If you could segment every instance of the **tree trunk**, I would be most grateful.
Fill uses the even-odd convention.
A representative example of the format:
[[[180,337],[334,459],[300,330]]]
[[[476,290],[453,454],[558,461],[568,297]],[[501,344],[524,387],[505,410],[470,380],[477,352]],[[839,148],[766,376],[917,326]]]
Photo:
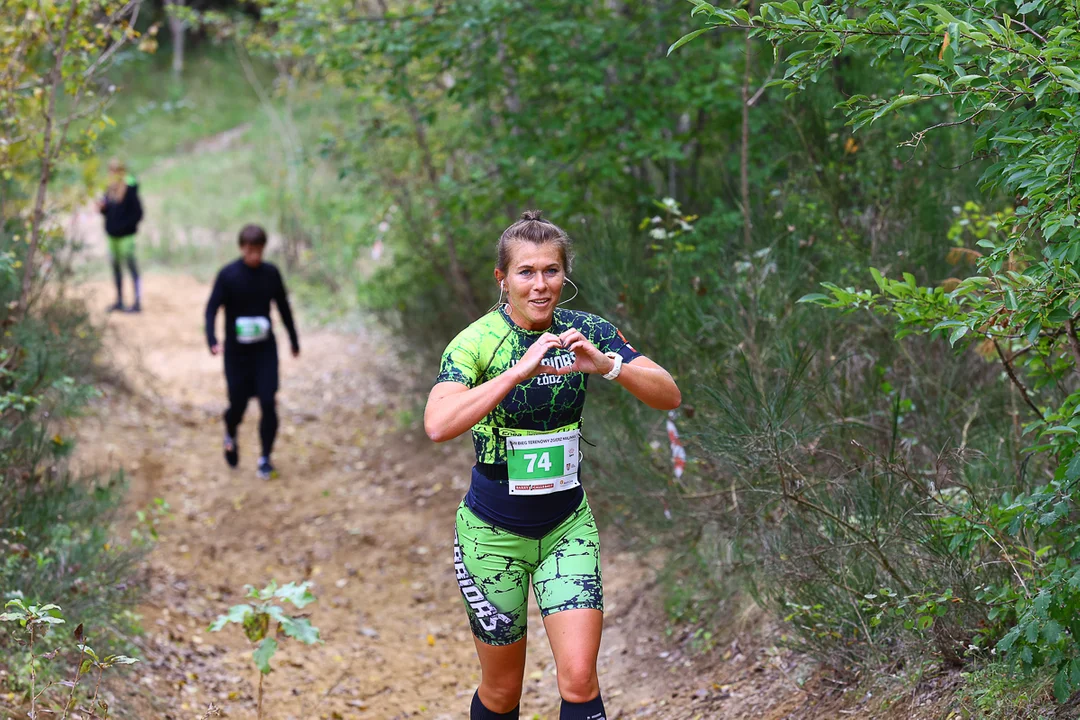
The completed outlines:
[[[30,242],[25,261],[19,304],[19,312],[26,313],[32,286],[35,256],[40,243],[44,218],[44,207],[53,160],[56,153],[53,147],[53,135],[57,98],[62,86],[62,69],[67,50],[67,44],[71,29],[79,4],[72,1],[58,42],[55,48],[54,64],[48,80],[49,98],[44,125],[40,175],[31,220]]]
[[[740,178],[742,205],[744,224],[744,243],[747,250],[752,249],[752,222],[748,173],[750,89],[752,40],[748,31],[745,40],[745,55],[744,76],[741,95],[742,103],[742,131],[740,161]],[[753,15],[754,9],[754,1],[750,0],[747,11]]]
[[[169,13],[169,23],[172,36],[172,46],[173,50],[172,59],[172,71],[175,79],[179,80],[182,75],[184,63],[184,56],[186,23],[182,20]],[[181,7],[185,5],[186,0],[168,0],[167,5],[167,9],[172,6]]]

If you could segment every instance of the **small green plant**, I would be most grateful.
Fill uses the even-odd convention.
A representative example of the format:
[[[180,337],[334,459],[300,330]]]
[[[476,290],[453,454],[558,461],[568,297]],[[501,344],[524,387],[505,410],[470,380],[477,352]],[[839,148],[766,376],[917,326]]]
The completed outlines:
[[[146,545],[154,543],[159,540],[158,526],[171,516],[171,506],[161,497],[155,499],[145,510],[136,511],[137,526],[133,528],[131,532],[132,540],[136,543]]]
[[[282,600],[292,603],[298,610],[317,600],[309,588],[310,583],[290,583],[280,587],[273,580],[260,591],[249,585],[245,586],[247,597],[258,602],[232,606],[227,613],[218,617],[209,627],[209,631],[218,632],[231,623],[241,625],[248,640],[256,646],[252,656],[259,671],[257,705],[257,717],[261,720],[263,716],[263,678],[272,671],[270,661],[279,646],[278,638],[289,637],[308,645],[321,642],[318,629],[305,617],[288,615],[280,606],[273,604],[273,600]],[[276,623],[272,630],[271,623]]]
[[[0,614],[0,622],[17,623],[26,633],[25,644],[29,650],[30,696],[30,720],[36,720],[40,717],[39,704],[47,690],[58,684],[70,688],[61,710],[41,710],[61,720],[66,720],[74,710],[89,720],[106,720],[109,716],[109,704],[99,696],[103,671],[119,665],[128,665],[136,663],[136,659],[121,655],[109,655],[101,657],[85,642],[83,625],[79,623],[73,634],[80,656],[73,679],[59,683],[51,682],[37,690],[37,667],[40,660],[51,660],[61,653],[59,648],[39,653],[36,648],[60,625],[65,624],[60,608],[57,604],[29,605],[17,598],[7,602],[4,613]],[[89,676],[94,677],[94,690],[87,706],[79,709],[76,697],[77,690],[82,680]]]

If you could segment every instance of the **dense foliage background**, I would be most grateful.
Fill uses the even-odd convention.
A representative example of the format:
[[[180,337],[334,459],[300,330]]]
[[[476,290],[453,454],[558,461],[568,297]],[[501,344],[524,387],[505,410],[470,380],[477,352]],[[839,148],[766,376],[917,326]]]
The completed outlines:
[[[242,125],[260,150],[227,150],[160,173],[157,182],[177,189],[157,212],[180,237],[197,186],[202,224],[226,227],[259,213],[283,240],[288,264],[310,281],[303,296],[330,308],[360,303],[394,329],[421,366],[430,368],[447,340],[498,297],[491,274],[496,237],[523,209],[539,207],[577,242],[575,306],[601,313],[677,377],[686,405],[675,417],[691,458],[684,476],[673,479],[664,418],[607,389],[597,391],[587,419],[599,506],[630,542],[667,551],[672,613],[710,629],[749,596],[786,624],[796,644],[841,669],[868,668],[899,673],[930,663],[995,674],[1007,665],[1035,684],[1049,677],[1061,702],[1080,687],[1080,575],[1076,575],[1077,385],[1077,192],[1074,188],[1080,60],[1076,8],[1063,0],[922,4],[898,2],[770,3],[728,9],[703,2],[436,0],[261,0],[257,2],[149,5],[137,23],[144,42],[167,24],[169,57],[121,50],[108,78],[121,92],[89,145],[147,167],[163,150]],[[185,33],[198,52],[178,61],[175,50]],[[71,183],[88,166],[69,162],[61,168]],[[177,251],[167,236],[158,249],[167,258]]]

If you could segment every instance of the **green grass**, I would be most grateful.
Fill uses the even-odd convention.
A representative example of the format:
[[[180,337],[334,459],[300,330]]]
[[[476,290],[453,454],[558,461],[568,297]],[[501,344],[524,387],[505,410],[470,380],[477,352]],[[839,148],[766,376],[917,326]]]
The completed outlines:
[[[107,112],[117,125],[101,135],[101,157],[117,156],[126,159],[134,171],[142,172],[163,158],[186,151],[203,139],[251,121],[260,113],[258,96],[244,76],[231,47],[219,47],[193,53],[188,57],[181,78],[174,78],[169,65],[170,59],[167,51],[148,56],[129,49],[117,64],[112,79],[117,88],[116,99]],[[256,73],[266,83],[271,74],[266,68],[258,68]]]
[[[1001,662],[990,662],[963,674],[964,685],[959,694],[960,711],[955,717],[976,718],[983,720],[1048,720],[1059,716],[1051,692],[1053,678],[1052,674],[1039,673],[1028,676],[1015,674]],[[1076,717],[1070,713],[1066,717]]]

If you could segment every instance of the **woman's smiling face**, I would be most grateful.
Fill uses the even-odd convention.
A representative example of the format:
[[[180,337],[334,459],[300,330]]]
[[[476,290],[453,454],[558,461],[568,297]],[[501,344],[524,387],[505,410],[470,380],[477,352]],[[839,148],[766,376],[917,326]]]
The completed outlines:
[[[560,247],[554,243],[535,244],[527,241],[513,240],[510,249],[510,260],[505,276],[496,269],[496,279],[504,283],[511,309],[510,316],[519,326],[529,330],[545,330],[549,328],[565,282],[565,271]]]

